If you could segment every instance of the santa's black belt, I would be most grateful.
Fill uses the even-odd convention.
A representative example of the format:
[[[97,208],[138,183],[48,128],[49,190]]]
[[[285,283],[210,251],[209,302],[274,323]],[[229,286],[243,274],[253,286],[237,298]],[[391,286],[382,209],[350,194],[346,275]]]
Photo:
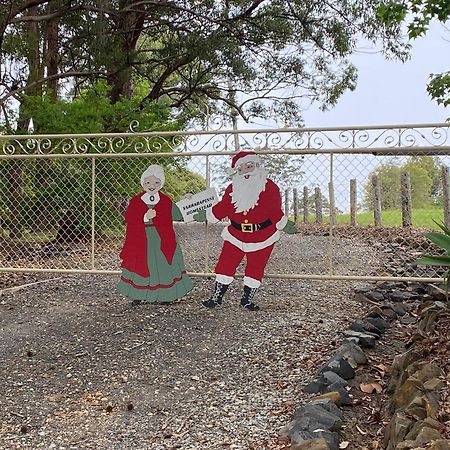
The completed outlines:
[[[263,222],[258,224],[246,223],[238,223],[232,220],[231,219],[231,224],[232,226],[240,231],[245,232],[253,232],[261,230],[268,227],[272,224],[272,220],[268,219]]]

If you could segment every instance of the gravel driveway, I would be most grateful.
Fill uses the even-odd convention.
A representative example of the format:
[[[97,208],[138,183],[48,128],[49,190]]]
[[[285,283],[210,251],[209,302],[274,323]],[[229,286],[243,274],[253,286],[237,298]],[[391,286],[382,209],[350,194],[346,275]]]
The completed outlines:
[[[178,303],[166,306],[144,305],[133,307],[114,292],[116,276],[64,276],[59,279],[13,292],[5,292],[0,298],[0,377],[3,392],[0,398],[0,449],[182,449],[186,450],[237,449],[276,449],[279,429],[288,422],[295,406],[303,397],[301,387],[313,379],[317,369],[340,340],[339,332],[353,319],[362,316],[361,305],[351,300],[355,284],[342,282],[265,280],[255,299],[262,309],[254,314],[238,306],[241,290],[240,282],[236,282],[227,293],[225,305],[213,311],[203,309],[198,303],[209,295],[214,280],[194,279],[194,290]],[[267,272],[304,273],[313,264],[315,273],[326,273],[327,238],[318,236],[284,236],[276,248]],[[356,274],[362,265],[376,267],[379,263],[369,246],[352,240],[335,240],[337,262],[341,273]],[[219,229],[213,229],[215,244],[213,258],[218,253]],[[185,251],[188,267],[193,256]]]

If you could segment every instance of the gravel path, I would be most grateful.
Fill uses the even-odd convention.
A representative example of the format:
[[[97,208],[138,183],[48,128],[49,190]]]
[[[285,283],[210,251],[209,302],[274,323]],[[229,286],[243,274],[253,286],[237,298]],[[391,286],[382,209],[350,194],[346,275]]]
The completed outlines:
[[[225,305],[213,311],[203,309],[198,303],[208,296],[214,280],[194,280],[194,290],[179,302],[168,306],[144,305],[133,307],[114,292],[115,276],[66,276],[58,280],[13,292],[6,292],[0,298],[0,377],[4,394],[0,397],[0,449],[159,449],[209,450],[213,449],[266,450],[277,448],[278,430],[288,422],[295,405],[304,397],[300,387],[312,380],[320,363],[324,362],[341,338],[339,333],[349,321],[360,316],[362,306],[351,299],[355,284],[339,282],[265,280],[255,299],[262,311],[251,313],[239,307],[241,285],[237,281],[227,293]],[[318,236],[285,236],[277,246],[267,272],[307,272],[311,264],[315,273],[326,272],[327,238]],[[379,263],[369,247],[354,240],[335,241],[340,273],[357,273],[362,264],[376,268]],[[190,248],[186,257],[188,263],[201,260]],[[210,231],[219,243],[218,229]]]

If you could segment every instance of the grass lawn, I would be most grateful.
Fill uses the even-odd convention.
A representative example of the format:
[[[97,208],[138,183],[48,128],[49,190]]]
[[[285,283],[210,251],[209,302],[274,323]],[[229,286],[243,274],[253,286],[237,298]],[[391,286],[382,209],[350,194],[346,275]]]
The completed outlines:
[[[412,223],[413,227],[434,228],[438,228],[436,224],[432,221],[435,220],[439,222],[443,221],[444,214],[442,209],[412,209]],[[386,210],[382,212],[382,226],[402,226],[402,217],[401,210]],[[356,220],[358,225],[365,226],[374,224],[373,213],[372,211],[369,212],[359,213]],[[337,216],[336,219],[337,224],[350,224],[350,214],[342,214]],[[314,222],[316,217],[312,216],[310,218],[310,222]],[[324,223],[328,222],[328,216],[324,216]]]

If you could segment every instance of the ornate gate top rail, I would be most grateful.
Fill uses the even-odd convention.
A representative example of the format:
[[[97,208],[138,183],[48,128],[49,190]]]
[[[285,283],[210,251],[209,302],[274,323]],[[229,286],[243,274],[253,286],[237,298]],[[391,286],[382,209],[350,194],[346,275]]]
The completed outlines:
[[[128,153],[189,152],[226,152],[235,150],[238,141],[240,147],[263,151],[268,150],[273,151],[302,150],[306,151],[366,149],[397,149],[417,147],[436,148],[450,146],[450,123],[444,123],[341,127],[307,128],[242,129],[238,130],[201,130],[172,132],[168,131],[134,132],[101,134],[94,134],[0,135],[0,155],[38,155],[61,154],[71,155],[82,154]]]

